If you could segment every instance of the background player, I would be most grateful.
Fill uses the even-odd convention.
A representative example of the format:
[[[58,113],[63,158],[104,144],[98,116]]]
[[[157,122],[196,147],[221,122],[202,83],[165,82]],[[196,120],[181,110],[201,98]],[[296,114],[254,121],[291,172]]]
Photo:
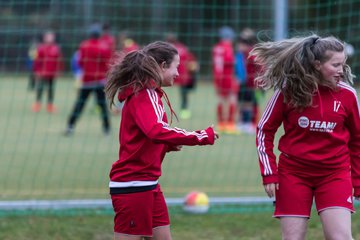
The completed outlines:
[[[180,85],[180,96],[181,102],[180,109],[181,107],[180,114],[180,118],[185,119],[189,119],[191,116],[191,112],[189,109],[189,92],[194,89],[196,82],[196,74],[199,70],[199,66],[193,53],[189,50],[187,46],[178,40],[176,35],[173,33],[168,33],[166,36],[166,41],[172,44],[178,51],[180,58],[180,64],[178,68],[179,76],[175,80],[175,84]]]
[[[106,77],[106,73],[108,69],[108,64],[112,55],[112,50],[109,45],[100,40],[101,32],[101,26],[98,24],[93,24],[89,30],[90,38],[82,42],[79,49],[79,64],[82,70],[82,84],[78,91],[78,95],[72,112],[68,120],[67,127],[65,133],[66,137],[70,135],[74,132],[75,125],[82,112],[89,95],[92,93],[96,94],[97,103],[101,110],[101,115],[103,123],[103,130],[105,134],[108,134],[110,130],[110,124],[104,90],[103,92]]]
[[[62,69],[62,55],[60,47],[55,43],[56,37],[54,31],[46,31],[43,35],[43,42],[37,48],[36,58],[34,60],[33,66],[35,74],[36,80],[36,102],[32,106],[32,112],[39,112],[41,108],[41,101],[43,90],[46,84],[48,89],[47,110],[50,113],[54,113],[56,109],[53,103],[54,99],[55,83],[56,78],[59,74]]]
[[[238,133],[235,123],[236,104],[238,85],[235,79],[234,74],[234,66],[235,62],[233,46],[233,40],[235,36],[234,31],[229,26],[225,26],[219,29],[219,33],[220,41],[213,47],[212,52],[213,71],[213,75],[216,93],[218,98],[217,111],[217,126],[219,131],[231,134]]]
[[[243,132],[253,134],[256,130],[256,123],[258,111],[258,103],[256,97],[256,92],[254,81],[255,75],[256,77],[257,67],[254,63],[254,57],[250,56],[249,58],[249,53],[252,49],[257,40],[255,32],[249,28],[244,28],[241,32],[237,40],[236,60],[235,69],[237,79],[240,84],[240,86],[238,94],[239,112],[240,113],[238,126],[242,133]]]

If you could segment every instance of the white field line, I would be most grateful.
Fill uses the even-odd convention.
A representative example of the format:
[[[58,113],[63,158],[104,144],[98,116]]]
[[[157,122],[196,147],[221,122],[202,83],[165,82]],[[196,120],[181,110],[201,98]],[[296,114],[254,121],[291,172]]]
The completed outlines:
[[[107,199],[86,199],[84,200],[27,200],[5,201],[0,201],[0,210],[26,210],[30,209],[39,210],[64,209],[75,209],[82,208],[86,209],[103,208],[112,208],[111,200]],[[272,204],[272,200],[266,197],[210,197],[209,199],[210,205],[219,205],[234,204],[245,205],[268,204]],[[166,202],[168,206],[181,206],[184,202],[184,198],[167,198]]]

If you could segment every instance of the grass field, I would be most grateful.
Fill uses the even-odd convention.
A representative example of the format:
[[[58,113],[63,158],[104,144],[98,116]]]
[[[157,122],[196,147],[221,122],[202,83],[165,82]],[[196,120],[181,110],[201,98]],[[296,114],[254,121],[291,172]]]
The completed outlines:
[[[261,212],[257,211],[252,212],[197,215],[192,215],[181,213],[171,214],[171,227],[174,240],[196,240],[200,239],[215,240],[276,240],[280,239],[280,229],[278,220],[271,217],[271,212],[266,210]],[[0,218],[0,239],[13,240],[25,239],[32,240],[82,240],[86,239],[95,240],[105,240],[112,239],[112,229],[113,225],[112,214],[102,213],[90,212],[86,214],[69,214],[60,216],[56,215],[38,216],[12,216]],[[314,211],[309,223],[307,239],[312,240],[323,239],[321,224],[317,215]],[[360,240],[360,214],[354,214],[353,219],[353,236],[355,240]]]
[[[35,99],[34,93],[27,90],[27,78],[18,76],[3,76],[1,80],[0,95],[0,110],[2,114],[0,121],[0,185],[1,189],[0,200],[21,199],[65,199],[108,198],[108,172],[112,162],[117,159],[118,143],[117,136],[120,116],[111,116],[113,130],[111,136],[106,137],[102,134],[99,116],[94,110],[94,100],[89,101],[76,129],[75,135],[69,138],[63,136],[67,118],[72,108],[76,93],[71,79],[62,78],[57,83],[55,102],[59,111],[51,116],[44,111],[34,115],[29,108]],[[215,146],[184,148],[181,152],[169,154],[164,162],[161,183],[167,197],[181,197],[191,190],[197,189],[207,192],[210,196],[264,196],[259,173],[254,137],[244,134],[239,136],[222,135]],[[241,240],[273,240],[281,238],[278,221],[272,218],[272,207],[221,206],[217,209],[212,209],[208,215],[189,215],[178,209],[170,208],[173,239]],[[112,238],[113,214],[111,209],[90,210],[55,212],[48,211],[22,212],[0,212],[0,239],[12,240],[19,239],[68,239],[75,240],[90,239],[99,240]],[[215,122],[214,110],[216,102],[211,84],[201,83],[191,97],[191,108],[193,115],[191,120],[175,122],[174,125],[190,129],[202,128]],[[323,239],[321,225],[315,211],[309,225],[308,239]],[[353,214],[353,227],[354,239],[360,239],[360,214]],[[175,110],[178,110],[178,93],[176,88],[166,89]]]
[[[0,194],[0,199],[41,199],[108,198],[108,173],[112,163],[117,160],[118,148],[118,129],[120,116],[112,116],[112,135],[107,137],[102,134],[99,114],[94,111],[95,102],[93,97],[88,101],[83,114],[78,122],[74,136],[66,138],[62,134],[65,128],[67,119],[73,106],[76,95],[72,79],[61,78],[56,84],[55,103],[59,111],[55,114],[51,115],[46,112],[44,107],[40,113],[31,113],[30,108],[35,99],[35,93],[27,90],[27,76],[3,76],[1,80],[0,125],[1,136],[0,145],[0,186],[2,190]],[[215,146],[193,147],[184,147],[182,151],[168,154],[164,162],[161,183],[167,197],[183,196],[188,192],[195,189],[205,191],[211,196],[236,196],[263,195],[258,167],[254,136],[244,134],[239,136],[222,136]],[[200,83],[190,100],[193,117],[189,120],[174,121],[173,125],[179,126],[191,130],[203,128],[215,123],[215,111],[216,101],[211,84]],[[166,89],[175,110],[179,111],[178,94],[178,89],[174,87]],[[46,100],[45,94],[42,101]]]

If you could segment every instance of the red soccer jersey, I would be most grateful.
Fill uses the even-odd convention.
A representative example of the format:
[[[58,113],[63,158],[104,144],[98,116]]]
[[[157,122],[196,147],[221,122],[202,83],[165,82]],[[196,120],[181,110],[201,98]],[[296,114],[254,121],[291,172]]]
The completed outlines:
[[[205,145],[214,143],[214,132],[212,128],[208,128],[205,130],[189,132],[183,129],[168,126],[166,114],[161,98],[163,93],[161,89],[144,89],[135,94],[129,89],[119,95],[120,102],[126,100],[123,106],[119,138],[120,142],[119,159],[112,166],[110,174],[110,187],[121,187],[144,186],[150,182],[156,182],[161,174],[161,165],[166,153],[174,148],[174,146],[183,145]]]
[[[255,56],[250,56],[249,58],[249,54],[252,49],[249,49],[248,51],[244,53],[245,62],[246,74],[246,86],[249,88],[254,88],[255,86],[255,81],[254,81],[259,67],[256,65],[254,60],[255,58]]]
[[[216,87],[222,91],[229,91],[234,89],[235,82],[234,77],[234,70],[235,60],[232,42],[228,41],[221,41],[216,45],[214,46],[212,51],[213,71],[214,82]]]
[[[284,96],[280,91],[276,91],[268,104],[258,125],[256,142],[257,144],[261,173],[263,177],[263,183],[265,184],[278,182],[277,175],[277,166],[276,157],[273,151],[275,134],[279,126],[283,123],[284,131],[284,135],[280,138],[278,147],[281,153],[294,161],[281,162],[282,167],[302,172],[312,176],[336,169],[345,168],[351,168],[352,174],[352,180],[355,191],[355,195],[360,195],[360,126],[359,107],[356,93],[354,89],[344,82],[339,82],[337,92],[326,87],[319,87],[319,91],[313,96],[313,107],[308,107],[301,111],[295,109],[284,102]]]
[[[61,51],[58,45],[56,44],[41,44],[37,49],[37,56],[34,61],[34,69],[35,73],[37,76],[46,78],[50,77],[52,78],[56,76],[62,69],[62,59],[61,61],[62,56]]]
[[[191,73],[189,67],[190,63],[194,61],[196,61],[194,56],[193,55],[185,45],[179,42],[175,42],[177,43],[172,43],[177,50],[179,54],[180,59],[180,63],[178,67],[178,70],[179,76],[175,79],[175,83],[184,86],[190,84],[191,78]]]
[[[104,81],[108,68],[108,64],[112,55],[112,51],[107,44],[99,39],[90,39],[82,42],[79,49],[79,64],[83,71],[83,84],[86,85],[92,84],[98,82]]]
[[[105,33],[107,34],[103,34],[100,38],[100,41],[102,41],[113,51],[115,50],[116,46],[116,42],[114,36],[108,33]]]

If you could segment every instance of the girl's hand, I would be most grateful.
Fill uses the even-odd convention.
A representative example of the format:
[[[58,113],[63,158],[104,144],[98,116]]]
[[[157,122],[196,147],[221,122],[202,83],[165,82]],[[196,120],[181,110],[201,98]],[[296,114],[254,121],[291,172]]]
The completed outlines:
[[[178,146],[174,146],[173,150],[174,149],[173,151],[181,151],[181,150],[183,146],[181,145],[176,145]]]
[[[219,138],[219,136],[218,131],[217,133],[214,129],[214,125],[211,125],[212,130],[213,128],[214,134],[214,140],[220,139]]]
[[[168,147],[167,152],[176,151],[180,151],[181,150],[183,146],[181,145],[168,145]]]
[[[268,184],[265,184],[264,187],[265,191],[270,198],[275,197],[275,191],[279,189],[279,184],[277,183],[272,183]]]
[[[219,139],[219,135],[215,130],[214,133],[215,140]]]

